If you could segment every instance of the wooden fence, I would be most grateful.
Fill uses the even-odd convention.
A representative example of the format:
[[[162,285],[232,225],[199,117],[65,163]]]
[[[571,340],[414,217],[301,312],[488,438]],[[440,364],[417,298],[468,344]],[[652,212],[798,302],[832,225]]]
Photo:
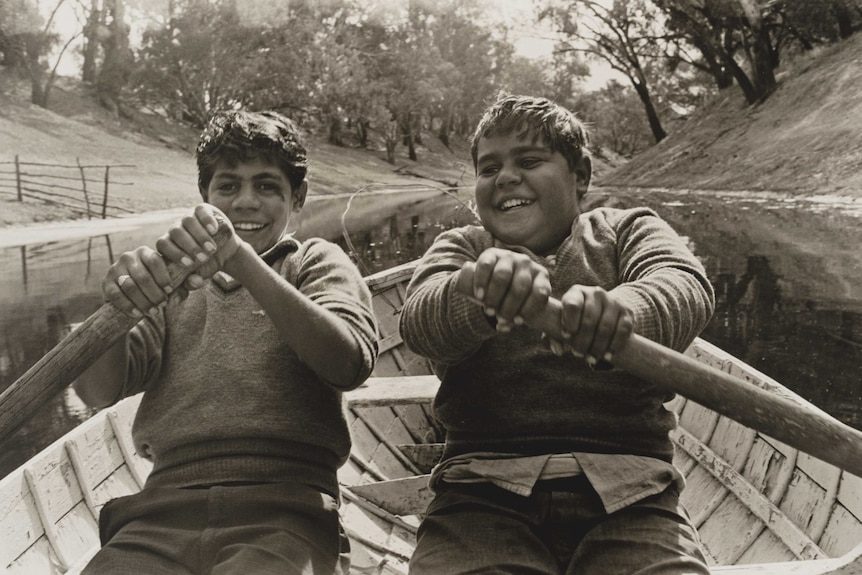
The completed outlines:
[[[136,166],[123,164],[103,165],[83,165],[77,157],[75,165],[66,165],[26,162],[22,162],[16,154],[13,162],[0,162],[0,195],[13,195],[17,201],[22,202],[26,199],[30,199],[67,207],[86,215],[89,220],[98,215],[103,219],[110,215],[108,211],[132,213],[133,210],[109,203],[109,186],[125,186],[134,184],[127,182],[111,181],[111,168],[130,168]]]

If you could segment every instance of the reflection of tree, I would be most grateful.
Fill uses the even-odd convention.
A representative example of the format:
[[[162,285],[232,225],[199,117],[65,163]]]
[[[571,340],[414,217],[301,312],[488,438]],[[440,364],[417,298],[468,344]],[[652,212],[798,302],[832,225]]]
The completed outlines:
[[[736,275],[730,272],[720,272],[714,283],[716,294],[716,312],[714,321],[724,333],[724,337],[740,341],[748,346],[762,337],[774,320],[773,312],[781,308],[781,290],[778,277],[771,268],[768,258],[761,255],[752,255],[747,258],[746,271],[737,279]]]
[[[859,358],[862,353],[862,314],[839,308],[844,303],[819,300],[787,300],[783,296],[779,278],[765,256],[756,255],[747,257],[745,272],[739,275],[723,270],[711,275],[716,293],[716,312],[712,321],[703,334],[710,341],[772,377],[844,422],[856,428],[862,427],[862,392],[858,375]]]
[[[444,230],[475,222],[475,215],[468,210],[458,207],[436,215],[420,208],[419,213],[397,214],[392,216],[378,226],[350,232],[351,241],[347,242],[343,239],[338,242],[351,256],[365,275],[416,259],[422,256],[436,236]]]

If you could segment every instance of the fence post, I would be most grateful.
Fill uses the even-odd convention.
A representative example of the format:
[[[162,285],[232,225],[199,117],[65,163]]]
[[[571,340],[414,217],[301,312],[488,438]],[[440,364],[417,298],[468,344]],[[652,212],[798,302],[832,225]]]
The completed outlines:
[[[15,158],[16,185],[17,191],[17,198],[19,202],[23,201],[21,178],[19,163],[19,157],[16,153]]]
[[[85,172],[83,167],[80,162],[80,158],[76,157],[76,162],[78,166],[81,176],[82,184],[82,188],[87,209],[87,213],[88,219],[91,219],[91,208],[87,189],[86,182]]]
[[[104,191],[103,198],[102,215],[101,213],[102,219],[106,219],[106,213],[108,197],[109,183],[109,174],[110,166],[105,166]]]

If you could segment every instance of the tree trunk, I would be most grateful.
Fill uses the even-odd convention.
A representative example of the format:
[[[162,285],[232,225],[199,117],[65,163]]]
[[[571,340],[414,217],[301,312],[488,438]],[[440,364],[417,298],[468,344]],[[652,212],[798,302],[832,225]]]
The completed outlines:
[[[667,135],[661,124],[660,119],[653,103],[652,104],[650,93],[644,81],[631,81],[644,107],[647,116],[648,122],[656,143],[662,141]]]
[[[120,97],[126,82],[130,60],[130,52],[128,34],[128,28],[125,23],[123,0],[108,0],[105,8],[110,10],[111,17],[110,30],[111,34],[105,44],[105,59],[99,75],[97,86],[100,103],[116,115],[122,113]]]
[[[768,32],[763,23],[759,7],[756,0],[738,0],[748,22],[751,34],[751,50],[750,61],[755,89],[758,101],[764,101],[777,87],[772,65],[772,53],[771,44]]]
[[[91,5],[90,14],[84,29],[85,43],[83,53],[82,76],[82,81],[94,84],[97,80],[97,70],[96,59],[98,51],[99,41],[98,37],[100,28],[103,24],[102,19],[103,11],[99,10],[99,0],[92,0]]]
[[[839,0],[832,2],[832,6],[838,26],[839,36],[840,38],[845,39],[852,35],[853,31],[852,25],[853,17],[851,11],[844,1]]]

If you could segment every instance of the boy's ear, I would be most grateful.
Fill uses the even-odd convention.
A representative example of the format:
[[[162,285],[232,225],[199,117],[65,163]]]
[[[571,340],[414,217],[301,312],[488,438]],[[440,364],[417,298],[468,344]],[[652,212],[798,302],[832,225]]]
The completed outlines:
[[[293,203],[292,210],[295,212],[299,212],[302,208],[306,199],[308,188],[307,181],[303,179],[303,181],[297,190],[294,190],[292,195]]]
[[[578,163],[575,167],[575,171],[577,180],[577,192],[578,198],[582,198],[587,193],[591,179],[591,159],[588,155],[583,155]]]

